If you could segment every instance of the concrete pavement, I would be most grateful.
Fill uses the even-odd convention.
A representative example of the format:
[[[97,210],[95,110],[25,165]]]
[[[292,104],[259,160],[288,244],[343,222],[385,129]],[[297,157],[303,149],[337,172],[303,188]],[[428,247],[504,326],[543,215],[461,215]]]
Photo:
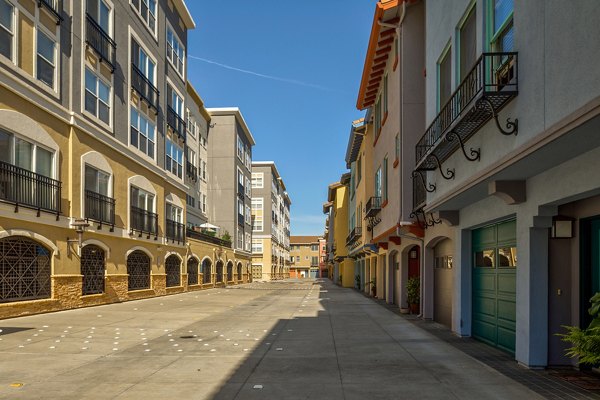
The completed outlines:
[[[283,282],[256,283],[223,289],[215,289],[124,303],[4,320],[0,321],[0,398],[113,399],[210,399],[392,399],[540,399],[537,394],[354,291],[311,280],[290,280]]]

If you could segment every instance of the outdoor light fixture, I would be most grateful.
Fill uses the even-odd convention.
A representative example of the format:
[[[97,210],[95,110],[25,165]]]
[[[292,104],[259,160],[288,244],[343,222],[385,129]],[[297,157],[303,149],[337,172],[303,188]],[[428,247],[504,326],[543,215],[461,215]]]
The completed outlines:
[[[69,239],[67,236],[67,248],[68,256],[71,256],[72,252],[70,244],[74,243],[78,244],[77,245],[77,253],[78,257],[81,253],[83,233],[87,227],[91,225],[84,219],[75,219],[71,224],[77,234],[77,239]]]
[[[570,217],[562,216],[555,216],[552,221],[551,236],[553,238],[573,238],[574,234],[573,223],[575,219]]]

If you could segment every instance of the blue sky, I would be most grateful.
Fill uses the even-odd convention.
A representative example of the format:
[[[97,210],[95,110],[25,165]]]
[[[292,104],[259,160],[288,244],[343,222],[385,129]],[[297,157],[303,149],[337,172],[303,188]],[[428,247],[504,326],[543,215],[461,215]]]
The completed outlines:
[[[253,160],[275,160],[292,200],[292,235],[322,234],[324,227],[322,204],[326,200],[328,184],[337,180],[345,170],[344,158],[351,122],[364,115],[355,106],[375,4],[375,0],[278,0],[203,0],[187,0],[187,4],[196,22],[197,28],[191,31],[188,40],[188,78],[199,92],[208,107],[239,107],[257,142],[253,152]]]

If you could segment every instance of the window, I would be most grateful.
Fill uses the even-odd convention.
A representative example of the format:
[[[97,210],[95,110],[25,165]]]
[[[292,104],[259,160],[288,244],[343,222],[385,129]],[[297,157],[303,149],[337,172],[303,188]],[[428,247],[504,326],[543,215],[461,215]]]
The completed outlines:
[[[251,157],[250,148],[246,146],[245,149],[245,164],[249,171],[250,169],[251,171]]]
[[[251,210],[249,206],[245,206],[245,222],[250,225],[251,225]]]
[[[245,245],[244,249],[247,251],[251,251],[251,237],[250,233],[245,233]]]
[[[451,47],[449,44],[438,61],[437,69],[438,75],[438,111],[444,106],[449,99],[451,94]]]
[[[13,25],[14,15],[14,7],[5,0],[0,0],[0,54],[11,60],[13,59],[13,49],[14,29]]]
[[[252,210],[258,210],[262,211],[263,209],[263,198],[252,198]]]
[[[37,79],[39,80],[54,90],[55,74],[56,66],[55,61],[56,45],[55,40],[44,33],[38,28],[37,35]]]
[[[459,50],[459,73],[460,71],[459,81],[462,81],[468,74],[475,63],[477,58],[476,51],[476,7],[472,7],[469,13],[459,31],[459,41],[460,45]]]
[[[130,135],[130,144],[145,154],[154,159],[155,157],[155,139],[156,125],[142,113],[132,106],[131,109],[131,117],[130,126],[131,130]]]
[[[384,77],[383,82],[383,109],[384,115],[387,115],[388,111],[388,77],[387,73]]]
[[[189,109],[186,109],[186,126],[187,132],[191,137],[195,137],[196,135],[196,125],[192,116]]]
[[[488,32],[491,50],[495,52],[508,52],[513,51],[514,47],[513,17],[514,7],[514,0],[492,0],[491,9],[492,20]]]
[[[131,205],[144,210],[154,212],[154,195],[141,189],[131,185]]]
[[[262,240],[258,239],[253,239],[252,242],[252,252],[255,253],[262,253],[263,251],[263,244]]]
[[[362,158],[359,158],[357,162],[357,170],[356,168],[357,175],[357,179],[356,184],[359,185],[357,184],[361,181],[362,175]]]
[[[319,264],[318,261],[318,256],[312,256],[311,259],[311,266],[315,266]]]
[[[252,173],[252,188],[263,188],[264,186],[264,173]]]
[[[244,205],[243,201],[242,201],[238,199],[238,214],[243,217],[244,215]]]
[[[242,140],[238,134],[237,139],[237,155],[240,160],[244,161],[244,145]]]
[[[206,195],[203,194],[202,196],[203,200],[202,205],[202,210],[205,214],[206,212]]]
[[[202,161],[202,179],[205,180],[206,180],[206,162],[204,161]]]
[[[246,178],[245,179],[245,193],[247,197],[251,197],[251,190],[250,179]]]
[[[101,0],[87,0],[87,12],[94,20],[107,35],[110,35],[110,17],[111,9],[105,1]]]
[[[183,100],[181,96],[173,89],[171,85],[167,84],[168,105],[179,117],[183,119],[184,113]]]
[[[109,190],[110,174],[106,173],[86,164],[85,167],[85,189],[101,195],[108,196],[109,194]]]
[[[174,205],[170,203],[166,203],[166,219],[180,223],[183,223],[183,209]]]
[[[375,176],[375,197],[382,197],[382,174],[381,167],[377,169]]]
[[[238,226],[237,231],[237,248],[239,249],[243,249],[244,247],[244,241],[243,232]]]
[[[311,245],[311,251],[318,251],[318,245]]]
[[[383,201],[387,201],[388,199],[388,159],[386,156],[383,161]]]
[[[300,262],[300,256],[296,256],[296,262]]]
[[[187,160],[194,166],[196,166],[197,163],[196,158],[196,153],[189,147],[187,147],[188,151]]]
[[[131,3],[144,22],[153,33],[155,33],[156,27],[156,17],[157,13],[156,0],[131,0]]]
[[[167,30],[167,58],[182,77],[184,73],[184,55],[185,51],[184,48],[172,30],[169,27]]]
[[[180,178],[184,177],[183,176],[183,149],[174,142],[167,138],[166,143],[166,162],[165,169]]]
[[[156,64],[149,56],[141,46],[134,40],[132,40],[132,62],[150,82],[153,86],[156,84],[155,78]]]
[[[48,150],[34,143],[0,130],[0,161],[2,161],[41,175],[51,178],[54,176],[54,152]]]
[[[381,109],[380,98],[378,98],[375,104],[374,126],[375,130],[374,139],[376,141],[379,135],[381,127]]]
[[[110,125],[111,103],[111,87],[104,82],[94,73],[88,68],[85,69],[85,110],[108,125]]]
[[[190,207],[195,207],[195,198],[193,196],[187,195],[186,196],[186,204]]]

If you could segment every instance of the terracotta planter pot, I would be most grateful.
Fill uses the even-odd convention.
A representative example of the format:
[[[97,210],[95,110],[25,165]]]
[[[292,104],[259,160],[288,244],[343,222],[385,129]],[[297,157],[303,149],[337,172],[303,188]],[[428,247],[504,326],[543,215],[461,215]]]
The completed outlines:
[[[410,310],[411,314],[419,314],[420,309],[419,304],[420,303],[411,303],[410,306]]]

